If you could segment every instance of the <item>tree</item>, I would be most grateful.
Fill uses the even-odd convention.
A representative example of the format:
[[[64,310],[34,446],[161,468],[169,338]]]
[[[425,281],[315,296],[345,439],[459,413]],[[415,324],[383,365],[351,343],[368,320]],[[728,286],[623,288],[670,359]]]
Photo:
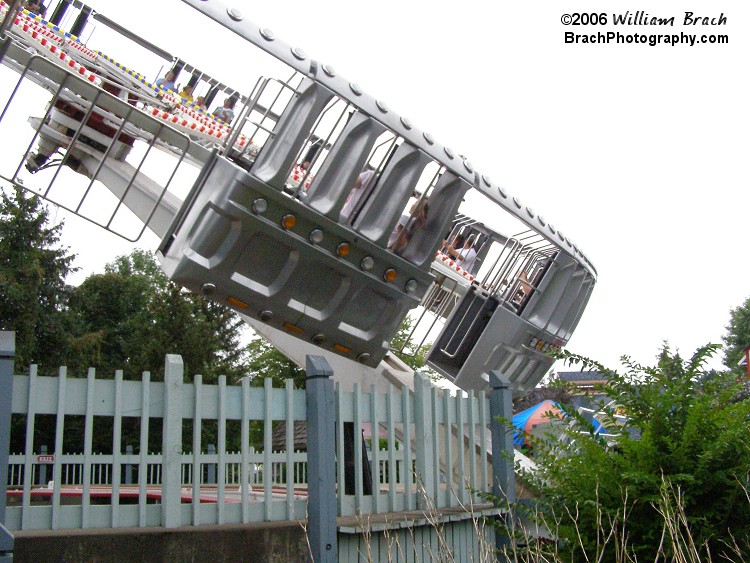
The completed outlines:
[[[601,371],[608,381],[595,392],[606,394],[626,417],[625,425],[618,425],[613,417],[605,413],[605,426],[614,437],[606,440],[594,433],[592,426],[573,410],[567,412],[571,421],[560,439],[550,436],[534,443],[538,471],[524,473],[525,479],[542,497],[540,514],[549,522],[556,520],[560,545],[574,561],[595,553],[604,561],[621,560],[623,552],[638,560],[672,560],[681,540],[664,526],[676,524],[683,538],[689,533],[702,556],[737,558],[730,546],[736,541],[743,556],[750,555],[750,503],[748,499],[750,460],[750,400],[743,398],[733,376],[703,377],[705,361],[719,348],[712,344],[699,349],[690,360],[685,361],[664,346],[655,367],[643,367],[624,357],[625,374],[620,374],[586,358],[563,351],[561,359]],[[686,520],[683,527],[673,515],[683,511]],[[601,546],[607,536],[611,541],[607,549]]]
[[[513,398],[513,409],[516,413],[522,411],[546,400],[550,400],[559,403],[571,404],[573,400],[572,390],[558,381],[551,381],[549,386],[532,389],[523,395]]]
[[[16,365],[25,370],[31,363],[41,364],[41,371],[53,372],[64,359],[69,347],[65,310],[71,289],[64,283],[67,275],[77,269],[72,266],[75,257],[67,249],[59,246],[61,225],[49,226],[49,212],[38,196],[28,195],[23,189],[17,188],[11,193],[0,191],[0,329],[16,331]]]
[[[730,321],[728,326],[726,327],[727,333],[723,338],[725,345],[725,349],[724,364],[731,370],[737,370],[744,351],[750,344],[750,296],[742,305],[730,311]]]
[[[402,322],[396,334],[393,338],[390,344],[390,348],[393,353],[407,365],[413,369],[427,376],[433,381],[440,381],[444,377],[426,365],[427,358],[427,354],[431,346],[430,343],[420,345],[419,347],[415,348],[416,337],[412,333],[415,321],[411,316],[407,315]]]
[[[274,387],[283,387],[286,379],[294,379],[294,389],[305,389],[306,371],[298,366],[264,339],[260,337],[255,339],[247,346],[248,360],[247,364],[248,372],[253,374],[252,385],[262,387],[264,378],[272,378]]]
[[[105,273],[90,276],[71,294],[70,313],[75,334],[72,346],[75,354],[70,363],[78,368],[95,367],[105,376],[111,376],[115,369],[122,369],[129,375],[139,377],[143,371],[151,371],[155,380],[163,375],[164,354],[181,354],[186,367],[186,378],[200,373],[206,383],[213,383],[219,374],[238,379],[246,370],[240,338],[243,327],[241,319],[227,307],[186,291],[172,282],[163,274],[151,253],[136,249],[128,256],[121,256],[106,266]]]

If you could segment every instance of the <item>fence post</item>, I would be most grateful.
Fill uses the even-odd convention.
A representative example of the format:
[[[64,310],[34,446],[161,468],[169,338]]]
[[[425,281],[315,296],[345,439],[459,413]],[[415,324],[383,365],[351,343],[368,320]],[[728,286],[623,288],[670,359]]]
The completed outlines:
[[[515,483],[513,429],[497,419],[512,420],[512,391],[510,381],[498,371],[492,371],[489,375],[489,381],[492,390],[490,396],[490,424],[492,447],[492,457],[493,473],[492,492],[497,502],[504,498],[508,504],[515,502]],[[500,552],[509,545],[509,538],[500,532],[496,534],[496,547]],[[506,514],[500,518],[507,518]],[[503,561],[502,557],[498,560]]]
[[[181,525],[181,464],[182,442],[182,408],[183,362],[181,356],[168,354],[165,361],[162,449],[162,525],[166,528],[174,528]]]
[[[129,485],[133,484],[133,464],[129,462],[125,464],[124,473],[124,484]],[[129,444],[126,447],[126,455],[131,457],[134,453],[134,449],[133,445]]]
[[[321,356],[307,355],[306,360],[306,403],[308,443],[308,511],[307,532],[310,549],[310,560],[315,563],[338,562],[337,528],[336,523],[337,511],[335,457],[335,415],[334,386],[331,378],[333,372],[328,362]]]
[[[207,466],[207,475],[206,484],[217,484],[216,475],[216,463],[208,463]],[[213,444],[207,444],[207,454],[210,456],[216,456],[216,446]]]
[[[433,434],[438,428],[432,428],[431,423],[432,418],[431,391],[432,386],[428,378],[419,372],[415,372],[414,381],[414,412],[415,434],[414,438],[416,446],[415,457],[417,484],[417,508],[423,510],[433,507],[436,498],[435,481],[435,468],[433,462],[435,453],[434,449]]]
[[[0,561],[13,561],[14,537],[5,527],[8,470],[9,458],[9,448],[12,406],[12,394],[15,350],[15,332],[9,331],[0,331]]]
[[[46,487],[48,482],[47,477],[47,462],[43,462],[45,463],[37,464],[38,474],[38,484]],[[48,453],[48,445],[40,445],[40,455],[45,457]]]

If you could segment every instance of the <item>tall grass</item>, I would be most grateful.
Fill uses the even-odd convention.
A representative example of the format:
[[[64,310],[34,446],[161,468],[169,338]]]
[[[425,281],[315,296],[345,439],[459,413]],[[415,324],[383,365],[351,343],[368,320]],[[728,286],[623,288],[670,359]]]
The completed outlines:
[[[369,515],[359,519],[363,540],[358,560],[367,562],[382,561],[425,560],[448,563],[459,562],[488,563],[498,561],[526,563],[604,563],[640,563],[646,561],[657,563],[701,563],[750,561],[750,542],[736,539],[730,532],[728,540],[722,541],[721,549],[712,551],[707,543],[700,544],[695,541],[685,512],[683,495],[680,487],[662,477],[660,498],[652,504],[661,517],[661,540],[657,551],[646,558],[638,549],[638,538],[629,535],[628,522],[632,506],[639,500],[626,497],[622,507],[615,515],[606,515],[603,510],[596,511],[597,540],[594,547],[587,546],[579,534],[577,542],[564,543],[557,532],[564,526],[578,527],[581,517],[577,506],[567,508],[562,514],[555,514],[543,509],[539,503],[506,505],[502,516],[494,519],[478,516],[472,503],[462,508],[472,515],[472,521],[479,544],[478,553],[458,552],[446,531],[440,512],[423,492],[424,506],[421,513],[438,538],[438,549],[420,549],[414,546],[415,537],[412,528],[406,531],[411,534],[411,546],[405,546],[395,527],[383,526],[382,522],[373,527]],[[378,558],[372,546],[381,532],[387,540],[387,554],[381,550]],[[492,542],[492,534],[486,534],[488,526],[494,526],[496,534],[507,539],[499,550]],[[743,502],[750,502],[750,493],[747,482],[737,479],[746,496]]]

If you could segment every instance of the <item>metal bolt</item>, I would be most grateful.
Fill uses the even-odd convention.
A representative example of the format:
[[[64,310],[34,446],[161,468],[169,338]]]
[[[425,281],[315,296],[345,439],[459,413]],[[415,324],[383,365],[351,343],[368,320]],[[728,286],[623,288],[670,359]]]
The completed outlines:
[[[313,344],[314,342],[317,346],[323,344],[326,340],[326,336],[323,334],[317,334],[312,337]]]
[[[368,361],[370,358],[370,354],[365,352],[366,353],[361,353],[357,358],[357,359],[360,363],[364,363]]]
[[[238,9],[234,8],[227,8],[227,13],[232,20],[236,21],[240,21],[244,18],[243,17],[241,13]]]
[[[324,234],[322,230],[320,229],[314,229],[314,230],[310,232],[309,239],[312,243],[316,244],[320,244],[323,240],[324,238]]]
[[[258,214],[262,214],[266,212],[268,205],[267,201],[263,198],[257,198],[253,203],[252,208],[254,212]]]
[[[361,264],[361,268],[364,270],[368,271],[372,269],[374,265],[374,259],[370,256],[366,256],[362,259]]]

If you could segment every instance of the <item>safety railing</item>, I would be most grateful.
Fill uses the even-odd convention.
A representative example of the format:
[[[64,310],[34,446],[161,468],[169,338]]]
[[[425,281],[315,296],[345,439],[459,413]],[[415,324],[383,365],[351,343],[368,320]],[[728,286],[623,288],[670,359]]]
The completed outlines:
[[[74,377],[61,367],[56,377],[39,376],[34,365],[28,375],[14,375],[12,408],[26,453],[9,456],[7,527],[12,530],[193,525],[298,519],[306,517],[308,452],[295,450],[296,432],[306,431],[305,391],[294,390],[290,380],[283,389],[273,388],[267,379],[262,387],[251,387],[247,377],[238,385],[229,385],[223,376],[214,384],[205,384],[198,374],[191,383],[184,382],[179,357],[168,356],[164,382],[152,381],[148,372],[139,380],[125,380],[121,371],[112,379],[100,379],[92,368],[84,377]],[[436,508],[466,506],[479,501],[476,492],[490,490],[491,466],[488,462],[489,418],[488,399],[483,395],[453,395],[420,379],[414,393],[392,388],[385,393],[355,388],[351,391],[335,390],[338,515],[347,516],[414,510],[426,504]],[[54,418],[47,448],[35,452],[34,439],[45,441],[44,428],[50,429],[49,414]],[[183,426],[192,430],[191,443],[183,443]],[[206,443],[206,436],[216,436],[216,447]],[[81,449],[75,453],[64,452],[72,443]],[[110,453],[93,453],[106,443]]]
[[[0,177],[47,199],[55,204],[131,241],[139,240],[147,226],[159,235],[165,232],[198,172],[198,168],[186,165],[208,159],[208,152],[185,135],[127,102],[39,56],[32,56],[12,43],[6,56],[23,64],[19,79],[3,103],[0,118],[0,134],[16,139],[9,154],[4,155]],[[25,124],[29,99],[46,103],[46,109]]]

